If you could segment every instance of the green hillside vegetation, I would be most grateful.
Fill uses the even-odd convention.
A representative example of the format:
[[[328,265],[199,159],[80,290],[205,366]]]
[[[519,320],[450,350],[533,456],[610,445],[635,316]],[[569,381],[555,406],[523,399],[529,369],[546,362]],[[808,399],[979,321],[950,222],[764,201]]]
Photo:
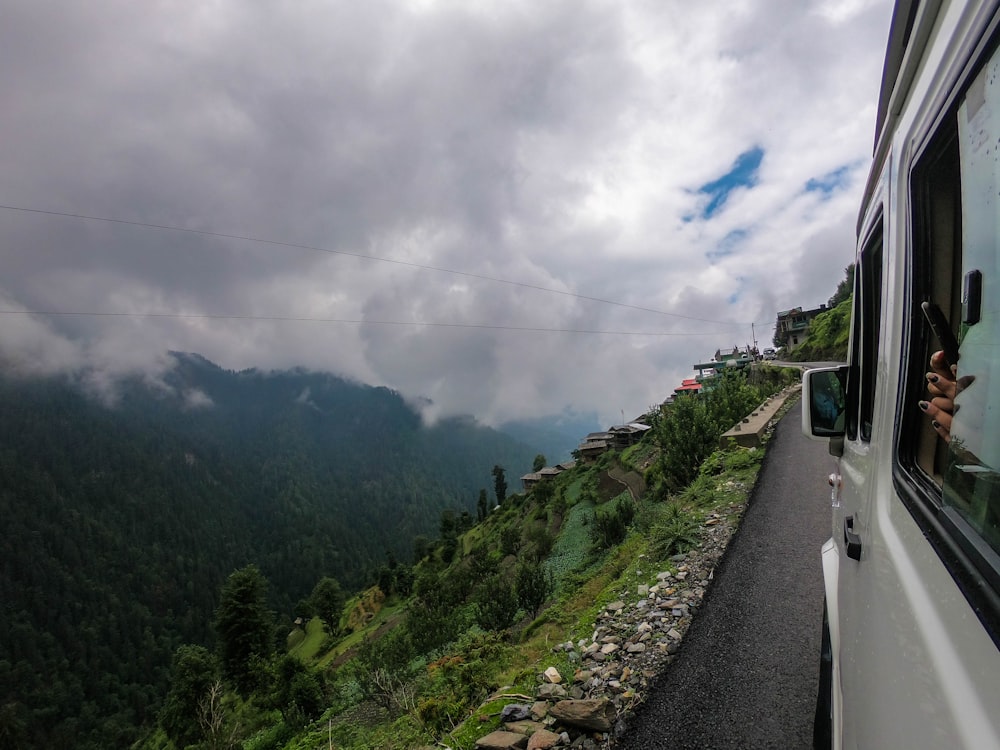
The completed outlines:
[[[827,310],[817,315],[810,323],[808,338],[804,343],[788,355],[788,360],[801,362],[818,361],[846,361],[850,336],[855,265],[852,263],[844,269],[845,276],[839,283],[834,294],[827,302]]]
[[[267,582],[266,607],[275,613],[266,640],[285,642],[295,617],[311,615],[304,605],[319,580],[333,577],[348,595],[377,582],[380,568],[397,559],[410,561],[415,537],[438,535],[438,520],[446,509],[458,520],[475,513],[479,489],[490,486],[490,469],[498,464],[523,474],[538,451],[467,419],[444,420],[428,428],[398,393],[304,371],[274,373],[226,371],[195,355],[174,355],[175,367],[155,385],[137,378],[121,383],[110,408],[69,379],[0,377],[0,511],[4,525],[0,548],[0,747],[126,748],[155,723],[170,682],[172,656],[184,642],[216,652],[220,637],[212,621],[227,574],[253,563]]]
[[[709,395],[680,399],[649,414],[653,427],[638,445],[574,468],[525,492],[508,492],[497,509],[477,518],[447,510],[440,513],[436,539],[419,541],[413,566],[393,561],[378,569],[378,585],[348,601],[338,625],[319,637],[315,619],[289,643],[287,629],[269,653],[254,652],[235,668],[222,660],[190,659],[192,646],[178,648],[173,666],[170,694],[158,729],[140,745],[145,748],[215,747],[272,748],[397,748],[443,746],[472,749],[476,739],[496,727],[503,701],[489,699],[502,685],[507,693],[533,693],[540,667],[551,666],[573,673],[566,656],[552,653],[552,644],[587,637],[599,612],[622,592],[675,565],[669,558],[700,543],[707,513],[731,514],[752,487],[764,450],[734,448],[717,451],[719,436],[771,393],[797,377],[794,371],[755,367],[753,386],[739,372],[728,373]],[[242,648],[264,629],[254,625],[264,608],[251,596],[241,604],[249,632],[219,633],[222,655],[231,639]],[[186,725],[171,721],[170,705],[187,705],[192,718]],[[619,480],[624,477],[648,490],[635,498]],[[243,568],[232,574],[223,589],[254,575]],[[225,621],[226,611],[218,611],[214,622]]]
[[[852,310],[852,297],[849,296],[834,307],[819,314],[811,321],[807,340],[800,346],[789,354],[789,359],[795,361],[846,361],[849,341]]]

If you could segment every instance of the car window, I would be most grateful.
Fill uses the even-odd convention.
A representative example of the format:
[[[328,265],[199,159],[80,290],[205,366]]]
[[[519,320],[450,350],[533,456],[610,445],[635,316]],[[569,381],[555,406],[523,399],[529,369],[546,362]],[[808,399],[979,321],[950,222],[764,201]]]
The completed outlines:
[[[994,551],[1000,552],[1000,265],[998,217],[1000,122],[1000,94],[993,83],[1000,72],[1000,57],[998,53],[987,65],[973,83],[959,109],[958,118],[961,182],[962,242],[960,333],[959,377],[970,376],[976,378],[957,396],[943,497],[946,506],[955,510]]]
[[[860,329],[861,341],[861,373],[860,377],[861,393],[861,403],[860,432],[862,440],[868,441],[872,438],[879,337],[880,331],[882,284],[882,234],[881,223],[862,253],[860,262],[862,325]]]

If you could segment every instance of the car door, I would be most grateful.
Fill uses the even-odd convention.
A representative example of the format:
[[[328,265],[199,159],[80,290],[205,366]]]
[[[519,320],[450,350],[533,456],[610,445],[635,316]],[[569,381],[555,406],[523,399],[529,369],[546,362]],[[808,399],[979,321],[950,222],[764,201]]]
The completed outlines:
[[[882,328],[883,302],[884,223],[881,217],[881,203],[878,199],[858,256],[855,274],[855,305],[849,361],[845,431],[834,492],[833,536],[839,552],[838,602],[840,625],[840,660],[849,665],[871,662],[871,644],[873,583],[866,568],[872,555],[872,518],[873,496],[879,489],[873,480],[879,460],[879,443],[874,439],[882,428],[875,418],[878,377],[879,339]],[[866,670],[842,669],[840,673],[844,699],[843,710],[844,720],[843,733],[844,747],[859,747],[855,729],[864,725],[863,715],[873,708],[865,698],[871,694],[870,674]]]

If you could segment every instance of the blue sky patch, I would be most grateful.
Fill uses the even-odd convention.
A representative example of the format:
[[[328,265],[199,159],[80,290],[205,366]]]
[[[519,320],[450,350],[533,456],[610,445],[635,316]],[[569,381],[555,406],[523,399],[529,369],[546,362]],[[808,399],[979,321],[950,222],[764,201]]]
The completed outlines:
[[[758,171],[765,153],[761,147],[755,147],[738,156],[731,170],[720,178],[704,185],[698,189],[698,193],[710,196],[710,200],[702,211],[702,218],[707,219],[715,215],[723,206],[734,189],[741,187],[751,188],[758,183]]]
[[[727,303],[731,305],[739,302],[742,297],[746,280],[745,276],[736,276],[737,287],[730,294],[727,299]]]
[[[711,250],[706,255],[707,259],[713,262],[733,254],[741,242],[746,238],[747,234],[746,230],[734,230],[729,233]]]
[[[850,165],[844,165],[818,178],[812,178],[806,184],[805,188],[806,192],[817,192],[822,193],[824,198],[829,197],[833,192],[846,186],[850,171]]]

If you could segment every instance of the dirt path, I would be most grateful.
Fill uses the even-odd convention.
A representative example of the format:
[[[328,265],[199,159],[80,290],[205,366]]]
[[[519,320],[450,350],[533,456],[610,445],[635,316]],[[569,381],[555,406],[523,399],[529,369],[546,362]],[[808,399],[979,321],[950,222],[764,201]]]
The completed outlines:
[[[637,501],[646,493],[646,484],[644,479],[638,472],[632,471],[626,471],[620,467],[616,466],[607,472],[609,477],[625,487],[630,493],[633,501]]]

